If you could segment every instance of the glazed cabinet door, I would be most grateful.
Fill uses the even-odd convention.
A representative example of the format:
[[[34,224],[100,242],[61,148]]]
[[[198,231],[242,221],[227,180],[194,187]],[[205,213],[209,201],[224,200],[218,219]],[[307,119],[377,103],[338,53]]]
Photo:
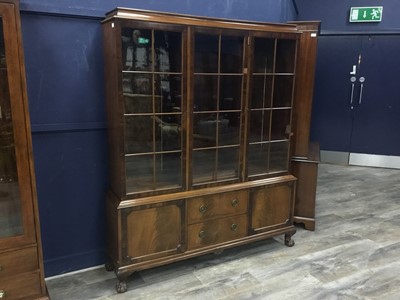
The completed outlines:
[[[27,123],[24,110],[22,72],[18,46],[16,20],[14,5],[1,3],[0,8],[0,250],[35,242],[35,229],[32,198],[33,196],[31,179],[30,175],[31,169],[29,158],[27,135]]]
[[[281,37],[260,34],[253,37],[252,42],[252,48],[250,76],[250,82],[248,112],[248,131],[247,148],[248,158],[247,173],[250,180],[288,171],[290,137],[291,133],[291,121],[294,85],[297,40],[295,36]]]
[[[177,201],[160,205],[155,205],[144,208],[129,208],[122,211],[122,228],[124,228],[122,235],[122,258],[123,264],[129,264],[182,252],[183,242],[183,230],[184,226],[183,201]]]
[[[121,155],[115,162],[112,158],[111,165],[118,165],[122,156],[122,167],[119,174],[123,174],[121,181],[125,183],[121,197],[129,197],[152,193],[162,193],[181,190],[184,185],[185,174],[184,165],[185,152],[183,147],[185,140],[186,89],[184,72],[186,65],[183,53],[186,37],[184,28],[180,26],[149,24],[140,24],[126,20],[117,23],[117,48],[118,54],[121,58],[118,65],[118,74],[120,81],[118,85],[118,95],[120,102],[114,100],[108,107],[117,112],[122,112],[115,116],[120,127],[116,134],[120,134],[120,141],[124,141],[122,147]]]
[[[245,76],[245,43],[246,37],[243,33],[224,30],[198,30],[192,36],[193,49],[191,53],[193,64],[191,99],[192,135],[191,157],[192,167],[192,182],[193,186],[221,182],[240,180],[240,163],[243,147],[241,147],[243,118],[242,113],[244,98]]]

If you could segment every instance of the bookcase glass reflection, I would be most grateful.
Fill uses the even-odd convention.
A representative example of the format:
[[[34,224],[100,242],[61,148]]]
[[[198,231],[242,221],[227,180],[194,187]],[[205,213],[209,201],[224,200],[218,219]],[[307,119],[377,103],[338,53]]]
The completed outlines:
[[[193,185],[239,179],[239,168],[241,116],[243,101],[243,84],[244,36],[219,35],[207,33],[196,33],[194,39],[194,85],[193,108]]]
[[[23,230],[22,221],[21,206],[17,170],[16,158],[14,142],[14,130],[12,121],[10,95],[8,82],[7,67],[3,28],[3,21],[0,17],[0,238],[10,237],[22,234]]]
[[[126,193],[132,193],[168,189],[182,186],[182,95],[182,32],[123,27],[121,31],[122,53],[122,78],[124,102],[125,150]]]

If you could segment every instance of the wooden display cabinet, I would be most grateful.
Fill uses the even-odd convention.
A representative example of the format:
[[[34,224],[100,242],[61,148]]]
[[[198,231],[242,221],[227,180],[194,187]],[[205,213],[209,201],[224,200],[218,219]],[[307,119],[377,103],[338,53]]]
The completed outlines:
[[[18,1],[0,1],[0,299],[48,299],[44,278],[35,179],[33,163],[31,135],[27,98],[19,12],[19,6]]]
[[[103,22],[110,164],[110,188],[107,194],[108,242],[108,269],[113,269],[118,277],[117,291],[127,291],[126,278],[135,271],[161,265],[247,243],[284,234],[286,246],[293,246],[293,214],[296,179],[290,172],[290,148],[293,129],[291,123],[298,42],[301,34],[295,25],[234,21],[118,8],[108,14]]]

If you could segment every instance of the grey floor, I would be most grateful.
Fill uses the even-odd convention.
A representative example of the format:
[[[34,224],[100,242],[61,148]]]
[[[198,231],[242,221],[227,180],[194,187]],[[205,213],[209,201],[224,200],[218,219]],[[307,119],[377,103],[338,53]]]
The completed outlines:
[[[209,299],[369,299],[400,299],[400,170],[341,166],[321,164],[319,168],[316,211],[317,219],[316,232],[310,232],[299,227],[294,237],[296,244],[292,249],[285,246],[281,237],[227,250],[218,255],[212,254],[181,262],[140,272],[133,275],[128,282],[128,292],[118,295],[115,290],[116,280],[113,273],[108,273],[101,268],[47,280],[47,285],[52,299]]]

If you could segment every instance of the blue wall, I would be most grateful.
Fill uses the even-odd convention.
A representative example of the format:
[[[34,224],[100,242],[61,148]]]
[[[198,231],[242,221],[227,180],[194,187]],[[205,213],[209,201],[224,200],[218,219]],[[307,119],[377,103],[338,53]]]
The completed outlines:
[[[254,20],[272,22],[284,22],[295,19],[295,11],[291,0],[208,0],[204,1],[190,0],[168,0],[104,1],[89,0],[83,1],[22,0],[20,6],[22,14],[22,28],[25,56],[36,175],[46,277],[104,263],[105,202],[104,195],[107,188],[107,148],[102,49],[102,36],[100,22],[106,12],[118,6],[217,17]]]
[[[399,19],[400,8],[398,0],[343,0],[338,0],[334,1],[330,0],[296,0],[299,13],[297,18],[300,20],[321,20],[321,29],[322,33],[335,32],[347,32],[352,31],[361,32],[370,31],[374,32],[385,31],[400,31],[400,17]],[[382,22],[378,23],[348,23],[349,17],[350,7],[362,7],[365,6],[383,6],[383,15]]]

